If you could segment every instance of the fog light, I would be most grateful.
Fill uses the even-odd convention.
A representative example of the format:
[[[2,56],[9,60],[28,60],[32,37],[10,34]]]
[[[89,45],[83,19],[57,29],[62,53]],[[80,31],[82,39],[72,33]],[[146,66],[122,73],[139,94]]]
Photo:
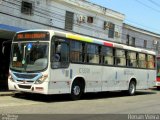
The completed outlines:
[[[36,90],[43,91],[43,87],[35,87]]]
[[[10,73],[8,79],[13,82],[15,82],[11,74]]]

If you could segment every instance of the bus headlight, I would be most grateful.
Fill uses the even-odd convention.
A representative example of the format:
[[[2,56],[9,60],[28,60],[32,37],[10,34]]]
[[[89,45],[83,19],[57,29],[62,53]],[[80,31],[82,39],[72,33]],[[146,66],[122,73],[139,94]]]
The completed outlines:
[[[46,74],[44,75],[43,75],[37,80],[36,80],[35,84],[42,84],[48,77],[48,75]]]
[[[10,73],[8,79],[13,82],[15,82],[11,74]]]

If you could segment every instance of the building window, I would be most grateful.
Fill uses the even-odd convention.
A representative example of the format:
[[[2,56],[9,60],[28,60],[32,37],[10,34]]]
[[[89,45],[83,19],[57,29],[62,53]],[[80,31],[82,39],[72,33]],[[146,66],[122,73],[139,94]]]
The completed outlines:
[[[135,37],[132,37],[130,41],[129,42],[130,47],[131,46],[135,46]]]
[[[87,19],[88,24],[89,23],[93,23],[93,17],[92,16],[88,16]]]
[[[115,24],[111,23],[109,23],[109,27],[108,36],[110,38],[114,38],[114,35],[115,31],[114,33],[115,28]]]
[[[65,29],[68,30],[73,30],[73,23],[74,17],[74,13],[69,11],[66,11],[65,20]]]
[[[147,48],[147,40],[144,40],[144,48]]]
[[[21,13],[28,14],[29,15],[33,14],[33,4],[29,2],[23,1],[22,2],[21,9]]]
[[[126,38],[126,44],[129,45],[129,39],[130,37],[127,33]]]

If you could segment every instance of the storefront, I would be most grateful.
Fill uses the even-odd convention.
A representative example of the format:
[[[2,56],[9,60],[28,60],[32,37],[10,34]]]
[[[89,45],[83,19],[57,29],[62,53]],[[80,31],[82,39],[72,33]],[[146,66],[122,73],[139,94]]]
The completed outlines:
[[[7,80],[9,72],[9,68],[10,54],[11,46],[11,42],[8,42],[11,41],[15,33],[19,31],[24,30],[22,29],[17,27],[5,25],[4,24],[0,24],[0,91],[7,90],[8,90]],[[2,46],[4,45],[5,47],[4,54],[2,52]],[[9,41],[7,42],[6,42],[4,41]],[[3,43],[5,42],[5,44],[4,44]]]

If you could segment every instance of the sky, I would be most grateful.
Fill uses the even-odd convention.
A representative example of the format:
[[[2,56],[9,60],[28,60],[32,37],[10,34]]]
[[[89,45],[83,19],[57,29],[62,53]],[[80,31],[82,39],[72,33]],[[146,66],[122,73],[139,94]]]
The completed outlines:
[[[121,13],[125,15],[125,18],[124,23],[126,23],[130,25],[132,25],[136,27],[140,28],[153,32],[160,34],[160,0],[87,0],[89,1],[113,10]]]

